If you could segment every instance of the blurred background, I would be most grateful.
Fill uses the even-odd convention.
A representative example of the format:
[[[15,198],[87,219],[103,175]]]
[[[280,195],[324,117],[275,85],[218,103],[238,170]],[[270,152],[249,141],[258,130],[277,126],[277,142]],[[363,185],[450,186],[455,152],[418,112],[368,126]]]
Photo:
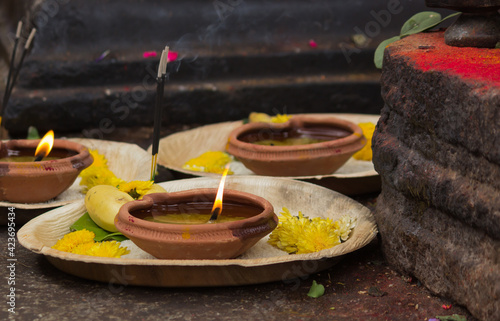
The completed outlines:
[[[4,107],[4,125],[12,137],[25,136],[28,126],[36,126],[41,132],[53,128],[59,135],[78,133],[82,136],[108,139],[122,128],[152,127],[155,92],[155,78],[160,52],[166,44],[177,54],[177,59],[169,63],[170,79],[165,88],[163,127],[211,123],[246,118],[251,111],[275,113],[355,113],[378,114],[383,105],[379,83],[380,71],[373,66],[373,54],[376,47],[383,40],[399,34],[402,24],[414,14],[421,11],[438,11],[445,15],[452,12],[426,8],[424,0],[328,0],[253,0],[187,0],[181,1],[141,0],[3,0],[0,6],[0,66],[2,95],[18,21],[24,21],[22,39],[26,38],[33,27],[37,27],[37,34],[20,72],[19,78],[8,105]]]

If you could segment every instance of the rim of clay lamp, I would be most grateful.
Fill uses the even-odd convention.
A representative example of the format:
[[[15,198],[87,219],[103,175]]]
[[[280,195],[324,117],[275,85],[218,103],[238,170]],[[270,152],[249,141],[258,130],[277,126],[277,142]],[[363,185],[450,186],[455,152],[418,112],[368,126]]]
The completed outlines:
[[[6,162],[0,161],[0,167],[5,166],[5,164],[9,164],[18,168],[33,168],[33,164],[44,165],[49,163],[52,165],[58,166],[60,165],[67,166],[67,164],[58,164],[62,161],[66,162],[69,161],[72,165],[71,167],[77,170],[85,168],[92,164],[93,159],[88,150],[88,148],[81,144],[61,139],[54,139],[53,149],[64,149],[75,152],[71,156],[65,157],[61,157],[60,159],[52,160],[43,160],[36,162]],[[0,157],[7,157],[2,153],[6,150],[27,149],[36,149],[41,140],[25,140],[21,139],[19,140],[12,140],[0,142]],[[88,163],[87,158],[92,158],[92,162]],[[35,166],[36,169],[43,171],[39,166]],[[48,157],[52,156],[49,153]]]
[[[164,205],[171,204],[184,203],[188,200],[195,202],[204,202],[213,203],[217,193],[217,188],[201,188],[169,193],[154,193],[145,195],[142,199],[129,202],[122,206],[118,215],[123,219],[128,220],[128,215],[138,219],[134,224],[148,229],[153,228],[161,227],[161,230],[182,231],[185,226],[194,227],[209,231],[222,227],[236,228],[242,225],[247,226],[252,226],[260,224],[274,214],[274,209],[270,202],[261,197],[248,193],[229,189],[225,189],[223,193],[223,202],[232,201],[239,204],[246,204],[261,208],[263,210],[258,214],[241,220],[209,224],[204,223],[200,224],[172,224],[147,221],[136,217],[130,213],[138,210],[151,208],[155,204],[160,204]]]
[[[54,139],[53,150],[67,150],[69,156],[64,158],[64,155],[58,154],[61,158],[53,160],[42,160],[38,162],[0,162],[0,200],[16,203],[38,203],[47,201],[56,197],[72,185],[81,171],[89,166],[93,163],[93,158],[86,147],[78,143],[60,139]],[[41,140],[12,140],[0,142],[0,157],[7,157],[7,150],[37,149],[36,148]]]
[[[366,143],[366,139],[363,135],[362,129],[356,124],[346,120],[333,117],[318,118],[318,117],[301,115],[303,116],[294,116],[286,123],[269,123],[259,122],[242,125],[231,132],[226,147],[227,151],[242,161],[244,165],[257,174],[275,176],[301,176],[330,174],[342,166],[353,154],[361,149]],[[345,137],[321,142],[301,145],[281,146],[267,146],[242,141],[238,138],[248,133],[258,130],[283,130],[301,127],[314,127],[314,125],[340,128],[351,132],[351,134]],[[287,161],[297,166],[296,162],[300,162],[305,166],[310,163],[311,170],[304,167],[298,172],[291,172],[285,168]],[[265,170],[266,163],[282,162],[285,167],[272,170]],[[335,167],[331,161],[335,158],[342,158],[341,164]],[[325,169],[317,167],[323,165]]]
[[[252,246],[260,239],[271,232],[277,226],[279,221],[270,202],[261,197],[249,193],[228,189],[224,189],[223,202],[232,202],[244,205],[246,204],[261,208],[261,213],[241,220],[210,224],[206,223],[200,224],[176,224],[153,222],[136,217],[132,213],[139,210],[150,209],[154,204],[161,205],[195,202],[208,202],[213,204],[217,193],[217,188],[202,188],[169,193],[157,193],[145,195],[143,199],[126,203],[120,209],[115,219],[115,225],[119,231],[129,238],[145,251],[159,258],[186,259],[201,259],[232,258],[242,253]],[[216,248],[220,247],[230,247],[229,254],[220,254]],[[172,253],[180,245],[188,247],[185,253]],[[189,237],[185,237],[185,233],[189,233]]]

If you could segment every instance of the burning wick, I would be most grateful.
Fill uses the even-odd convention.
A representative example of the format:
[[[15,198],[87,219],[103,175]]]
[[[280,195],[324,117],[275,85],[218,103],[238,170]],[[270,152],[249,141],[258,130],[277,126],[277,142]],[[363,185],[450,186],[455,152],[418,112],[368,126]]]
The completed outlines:
[[[211,212],[211,216],[208,222],[209,223],[215,223],[215,222],[222,211],[223,195],[223,193],[226,177],[229,170],[229,163],[225,168],[222,175],[220,183],[218,189],[215,201]]]
[[[49,154],[53,146],[54,140],[54,134],[53,130],[49,130],[44,136],[41,140],[36,149],[35,154],[35,162],[39,162],[40,161]]]

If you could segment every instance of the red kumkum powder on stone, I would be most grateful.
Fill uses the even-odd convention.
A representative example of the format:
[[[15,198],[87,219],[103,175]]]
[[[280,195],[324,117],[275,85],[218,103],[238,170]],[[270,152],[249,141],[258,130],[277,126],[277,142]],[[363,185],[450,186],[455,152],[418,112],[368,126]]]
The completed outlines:
[[[402,55],[411,59],[419,69],[425,72],[430,71],[437,71],[460,76],[461,78],[484,82],[485,84],[500,87],[500,49],[475,48],[471,47],[457,47],[449,46],[444,43],[444,32],[431,32],[418,34],[406,37],[390,46],[392,54],[398,55]]]

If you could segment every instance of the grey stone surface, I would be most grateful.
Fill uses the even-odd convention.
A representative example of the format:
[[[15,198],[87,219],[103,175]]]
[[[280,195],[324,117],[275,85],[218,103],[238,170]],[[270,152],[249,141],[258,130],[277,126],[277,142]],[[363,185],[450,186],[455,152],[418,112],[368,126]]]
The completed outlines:
[[[376,217],[382,239],[382,249],[389,264],[397,270],[416,277],[429,289],[435,294],[445,297],[452,298],[469,309],[473,315],[483,320],[498,320],[500,315],[499,303],[500,293],[499,270],[500,272],[499,255],[500,241],[493,239],[480,230],[470,226],[425,203],[405,196],[397,190],[385,184],[383,192],[378,200]]]

